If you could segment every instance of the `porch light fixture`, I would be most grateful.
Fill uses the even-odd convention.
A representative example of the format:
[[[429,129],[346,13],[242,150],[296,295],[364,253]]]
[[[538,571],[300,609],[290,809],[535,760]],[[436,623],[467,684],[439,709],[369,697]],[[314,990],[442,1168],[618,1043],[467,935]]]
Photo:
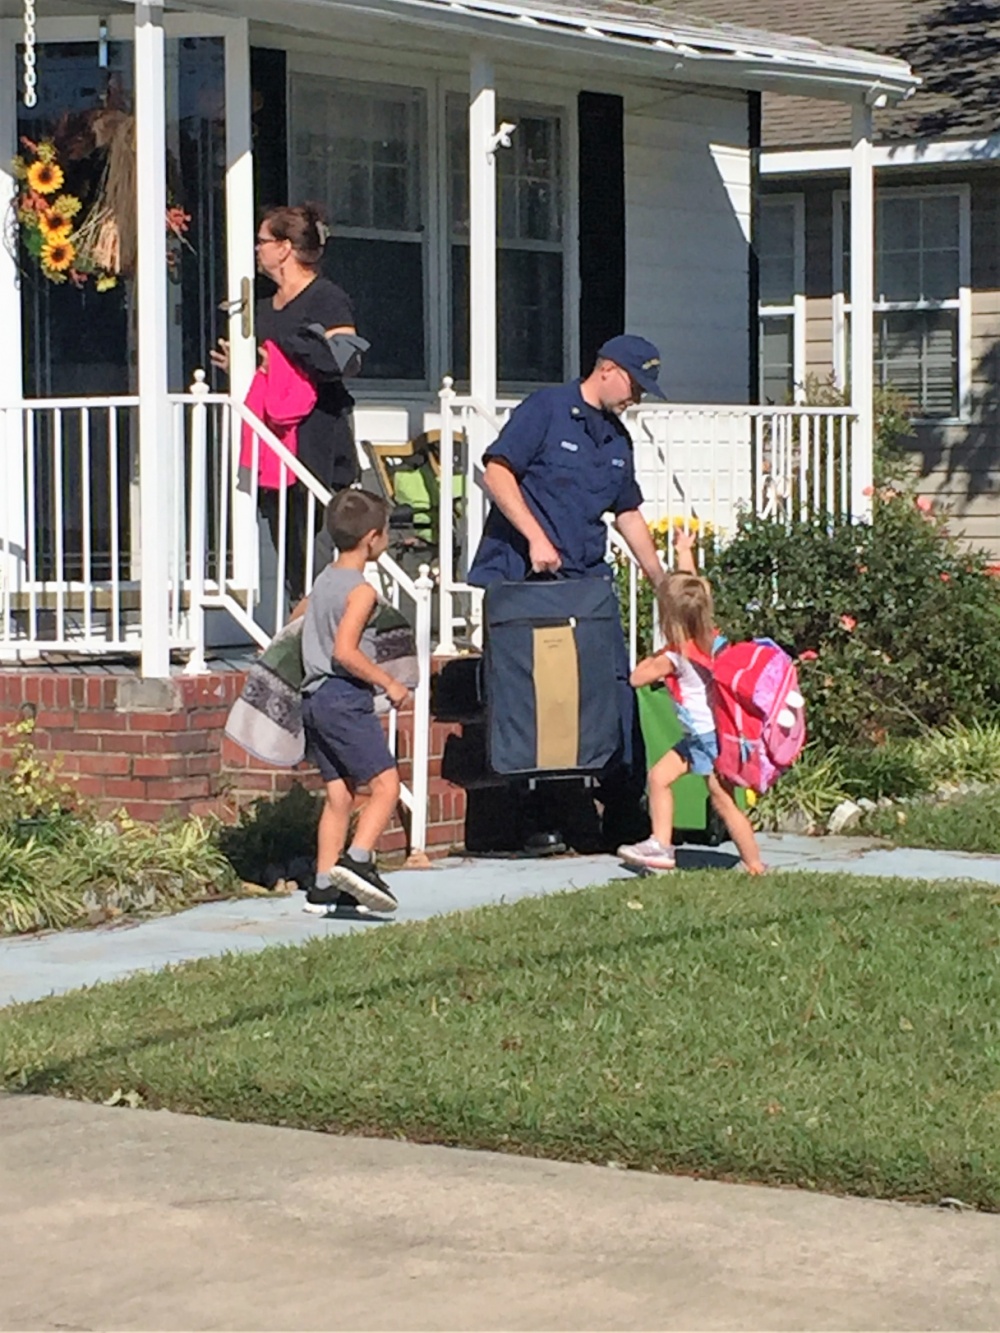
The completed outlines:
[[[517,127],[513,122],[502,122],[498,129],[490,138],[487,149],[487,157],[492,163],[495,159],[498,148],[504,148],[508,149],[512,147],[511,137]]]

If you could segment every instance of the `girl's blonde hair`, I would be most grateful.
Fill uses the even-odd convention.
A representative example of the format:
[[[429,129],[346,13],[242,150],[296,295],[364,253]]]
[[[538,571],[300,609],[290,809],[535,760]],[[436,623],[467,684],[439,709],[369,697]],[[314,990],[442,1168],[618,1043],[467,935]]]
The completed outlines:
[[[657,595],[661,631],[668,647],[675,651],[682,651],[685,644],[692,642],[707,656],[711,656],[716,636],[712,593],[708,581],[696,575],[687,573],[671,573],[666,576],[660,585]]]

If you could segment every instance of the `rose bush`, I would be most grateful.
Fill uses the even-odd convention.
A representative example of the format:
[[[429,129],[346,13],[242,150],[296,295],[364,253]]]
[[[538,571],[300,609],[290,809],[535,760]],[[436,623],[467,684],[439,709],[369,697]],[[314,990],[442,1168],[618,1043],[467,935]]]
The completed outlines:
[[[822,519],[785,526],[772,520],[745,517],[729,544],[705,552],[705,570],[712,580],[720,625],[731,638],[772,637],[797,657],[813,737],[823,745],[879,744],[889,737],[911,736],[946,723],[982,721],[1000,713],[1000,582],[988,573],[985,555],[961,548],[948,531],[946,520],[906,490],[885,486],[873,496],[873,523],[834,528]]]

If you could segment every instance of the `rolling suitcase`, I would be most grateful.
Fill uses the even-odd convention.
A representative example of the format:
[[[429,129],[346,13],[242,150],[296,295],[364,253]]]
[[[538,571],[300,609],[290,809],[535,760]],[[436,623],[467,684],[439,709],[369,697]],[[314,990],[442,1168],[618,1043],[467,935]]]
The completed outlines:
[[[622,742],[619,686],[615,671],[621,633],[618,606],[612,582],[599,577],[494,584],[487,590],[484,606],[485,640],[482,682],[486,706],[487,750],[490,767],[495,774],[532,778],[599,774],[620,751]]]

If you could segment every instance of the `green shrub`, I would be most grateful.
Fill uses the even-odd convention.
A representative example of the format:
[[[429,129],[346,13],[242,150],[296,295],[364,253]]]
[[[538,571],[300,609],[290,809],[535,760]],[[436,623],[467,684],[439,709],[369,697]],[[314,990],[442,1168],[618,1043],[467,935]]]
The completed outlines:
[[[323,804],[320,794],[308,792],[300,783],[295,783],[287,794],[276,800],[261,798],[241,809],[236,825],[219,829],[218,846],[242,880],[272,888],[281,879],[294,879],[301,887],[314,873],[317,828]]]
[[[756,800],[753,817],[755,824],[765,830],[779,827],[791,818],[800,818],[806,827],[822,825],[847,795],[837,751],[822,752],[813,744],[807,747],[794,767],[770,790]]]
[[[914,743],[890,741],[883,745],[864,748],[842,749],[835,752],[842,785],[848,796],[855,800],[862,797],[875,800],[885,797],[900,798],[918,795],[930,791],[937,780],[928,765],[921,762]]]
[[[199,901],[237,894],[239,881],[218,847],[213,823],[195,818],[161,825],[139,824],[122,815],[115,819],[71,818],[45,825],[43,836],[16,830],[0,831],[0,934],[89,924],[123,916],[178,910]]]
[[[943,783],[965,782],[1000,783],[1000,722],[975,722],[967,726],[960,723],[953,723],[941,730],[932,732],[915,739],[910,747],[914,762],[928,774],[928,788]]]
[[[968,725],[993,716],[1000,705],[1000,656],[994,648],[1000,634],[1000,584],[986,573],[985,556],[960,549],[942,520],[919,508],[912,495],[889,488],[875,496],[873,523],[834,527],[821,519],[786,525],[770,519],[744,516],[733,540],[719,550],[706,552],[706,572],[711,576],[721,627],[735,639],[769,635],[800,659],[800,675],[809,710],[810,733],[823,747],[881,744],[890,736],[903,738],[955,722]]]
[[[7,766],[0,776],[0,828],[8,828],[23,821],[57,821],[62,814],[78,809],[80,804],[76,789],[61,773],[59,761],[39,757],[34,741],[35,721],[33,717],[26,717],[2,730],[3,746],[8,752]]]

